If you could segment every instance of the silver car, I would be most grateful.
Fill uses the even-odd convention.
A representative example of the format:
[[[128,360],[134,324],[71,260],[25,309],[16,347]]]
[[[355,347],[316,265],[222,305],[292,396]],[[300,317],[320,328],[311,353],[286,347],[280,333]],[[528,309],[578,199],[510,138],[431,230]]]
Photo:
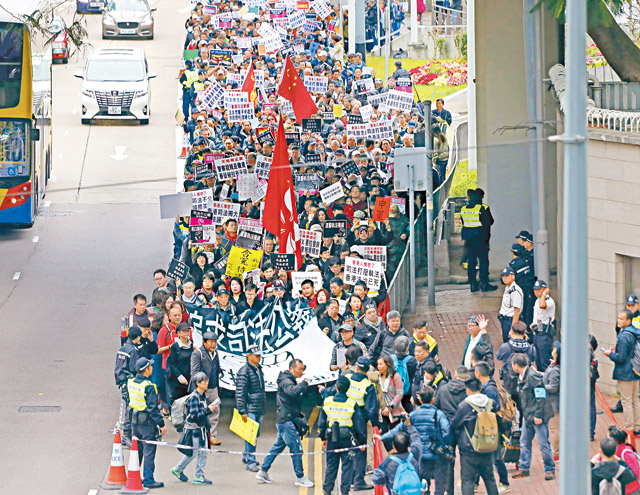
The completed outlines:
[[[102,23],[102,39],[123,38],[153,39],[154,35],[154,24],[153,13],[156,9],[150,8],[146,0],[110,0],[106,8],[103,12]]]

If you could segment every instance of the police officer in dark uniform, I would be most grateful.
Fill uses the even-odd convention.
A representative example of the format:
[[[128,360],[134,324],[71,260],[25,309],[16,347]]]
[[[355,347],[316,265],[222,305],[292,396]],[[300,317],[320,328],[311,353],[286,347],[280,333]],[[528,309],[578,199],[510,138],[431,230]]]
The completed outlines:
[[[193,101],[191,97],[191,88],[194,82],[198,80],[198,71],[193,69],[193,64],[191,60],[185,60],[185,70],[180,77],[179,81],[182,85],[183,89],[182,104],[182,109],[185,120],[190,114],[190,106],[193,106]]]
[[[523,307],[520,319],[525,322],[528,326],[531,324],[533,316],[533,308],[535,301],[533,292],[533,288],[535,277],[529,264],[524,257],[524,248],[519,244],[513,244],[511,249],[512,259],[509,263],[515,274],[515,282],[522,290],[524,296]]]
[[[474,189],[468,189],[467,194],[467,202],[461,210],[462,228],[462,239],[465,243],[466,252],[468,281],[472,292],[480,290],[484,292],[496,290],[497,286],[489,284],[489,248],[490,230],[493,223],[493,218],[488,207],[482,203],[482,199]],[[479,264],[479,272],[480,286],[476,279],[476,264]]]
[[[529,265],[532,273],[535,275],[534,257],[533,240],[533,235],[527,231],[521,231],[516,238],[517,238],[518,242],[524,249],[522,257]]]
[[[120,390],[124,402],[128,407],[128,398],[127,383],[128,379],[134,377],[136,373],[136,364],[139,357],[138,346],[141,340],[142,332],[140,328],[136,326],[131,326],[128,331],[128,337],[124,344],[117,353],[115,368],[114,373],[116,384]],[[132,410],[126,406],[122,437],[122,445],[129,448],[131,444],[131,414]]]
[[[337,379],[335,395],[326,397],[323,402],[323,407],[318,420],[319,436],[324,442],[324,446],[328,451],[342,449],[366,443],[367,434],[366,425],[361,412],[355,401],[346,396],[351,384],[347,377],[343,375]],[[342,452],[327,452],[326,457],[327,468],[323,485],[324,495],[330,495],[333,491],[340,463],[342,464],[342,472],[340,488],[341,495],[349,495],[350,487],[353,471],[353,464],[354,450]]]
[[[126,382],[129,396],[129,406],[132,410],[133,435],[142,440],[157,440],[159,429],[160,435],[166,434],[166,427],[159,406],[159,401],[156,386],[150,380],[153,369],[153,362],[146,358],[139,358],[136,364],[137,375]],[[143,478],[143,486],[149,488],[160,488],[165,485],[161,482],[157,482],[154,478],[156,445],[141,441],[138,451],[140,465],[144,459]]]

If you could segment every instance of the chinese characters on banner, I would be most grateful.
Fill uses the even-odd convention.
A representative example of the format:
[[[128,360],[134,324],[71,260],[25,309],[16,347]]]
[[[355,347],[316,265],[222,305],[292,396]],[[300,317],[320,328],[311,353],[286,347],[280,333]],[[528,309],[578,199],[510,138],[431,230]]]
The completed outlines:
[[[384,269],[386,269],[387,253],[387,246],[367,245],[361,245],[359,246],[352,246],[350,250],[358,252],[363,258],[369,260],[376,261],[381,263]]]
[[[327,91],[328,81],[328,77],[318,76],[304,76],[304,84],[309,93],[324,93]]]
[[[389,214],[391,202],[388,198],[380,196],[376,198],[376,200],[372,216],[373,221],[378,222],[383,222],[389,218]]]
[[[322,232],[313,230],[308,230],[300,229],[301,243],[301,249],[303,255],[307,255],[314,258],[318,258],[320,254],[321,243],[322,239]]]
[[[259,268],[262,257],[262,251],[258,250],[242,249],[232,245],[226,267],[226,275],[233,277],[241,277],[243,273]]]
[[[239,217],[240,211],[240,204],[238,203],[220,202],[216,201],[212,203],[212,207],[211,212],[213,213],[212,220],[212,225],[222,225],[225,220],[229,218],[235,219],[237,221]]]
[[[344,197],[344,192],[340,183],[337,182],[321,190],[320,193],[322,202],[328,205],[343,197]]]
[[[410,112],[412,108],[414,99],[413,94],[402,91],[392,90],[387,91],[387,98],[386,105],[388,108],[400,110],[404,112]]]
[[[383,265],[379,262],[350,257],[346,257],[345,261],[344,276],[344,284],[353,286],[359,281],[364,281],[368,288],[376,290],[380,288],[380,284],[384,273]]]
[[[220,159],[215,161],[215,167],[218,180],[224,181],[230,179],[235,179],[240,174],[246,174],[248,170],[245,157],[241,155],[242,156],[236,156]]]

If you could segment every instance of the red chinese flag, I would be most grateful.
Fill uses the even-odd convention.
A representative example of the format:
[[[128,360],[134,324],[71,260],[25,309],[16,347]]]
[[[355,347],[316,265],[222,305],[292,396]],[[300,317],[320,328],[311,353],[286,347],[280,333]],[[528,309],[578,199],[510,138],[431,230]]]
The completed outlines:
[[[258,102],[258,96],[256,87],[254,71],[253,64],[251,64],[244,81],[242,86],[241,91],[247,93],[250,102],[251,101],[255,106]]]
[[[278,89],[278,94],[291,102],[297,121],[301,122],[304,119],[308,118],[319,110],[318,109],[299,76],[288,55],[287,56],[284,73]]]
[[[263,215],[263,226],[270,232],[278,237],[279,243],[279,253],[296,253],[297,269],[301,269],[302,263],[301,246],[293,178],[290,166],[284,127],[284,118],[281,118],[278,129],[270,172]]]

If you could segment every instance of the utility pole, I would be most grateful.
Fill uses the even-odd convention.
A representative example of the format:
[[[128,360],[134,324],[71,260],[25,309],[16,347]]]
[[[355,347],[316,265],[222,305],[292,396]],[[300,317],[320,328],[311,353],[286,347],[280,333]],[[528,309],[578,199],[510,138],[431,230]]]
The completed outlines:
[[[566,107],[564,123],[564,134],[557,138],[564,143],[564,185],[562,265],[562,305],[563,345],[560,405],[560,495],[588,494],[591,490],[588,430],[589,426],[588,355],[588,286],[586,173],[587,153],[586,101],[587,97],[587,83],[585,61],[587,13],[585,0],[566,0]]]
[[[433,144],[433,139],[431,131],[431,101],[427,100],[423,102],[423,114],[425,122],[425,145],[427,156],[426,199],[426,232],[427,254],[428,295],[428,305],[434,307],[435,305],[435,276],[434,243],[433,220],[434,213],[433,194],[432,150]]]
[[[388,78],[389,74],[389,68],[388,64],[390,55],[391,43],[391,25],[390,18],[391,0],[386,0],[384,16],[385,20],[385,47],[384,51],[385,63],[385,76],[383,85],[387,85]]]

